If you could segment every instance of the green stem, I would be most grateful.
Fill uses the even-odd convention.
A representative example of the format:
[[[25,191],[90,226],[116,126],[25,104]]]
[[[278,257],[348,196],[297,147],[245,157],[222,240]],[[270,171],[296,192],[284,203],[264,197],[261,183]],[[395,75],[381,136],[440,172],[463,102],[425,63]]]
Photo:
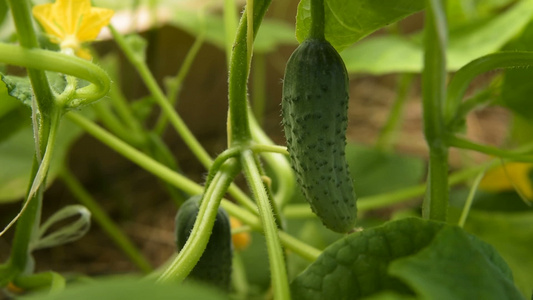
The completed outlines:
[[[165,84],[167,88],[167,97],[169,102],[173,105],[178,101],[178,97],[182,87],[184,80],[190,69],[192,64],[205,40],[205,32],[201,32],[196,38],[193,44],[189,50],[176,76],[173,77],[166,80]],[[168,119],[165,114],[162,114],[154,127],[154,131],[161,135],[165,129],[168,121]]]
[[[105,71],[96,65],[80,58],[52,51],[37,49],[25,49],[19,46],[8,44],[0,43],[0,62],[36,69],[58,72],[76,77],[91,82],[91,84],[77,90],[72,97],[78,100],[71,101],[66,108],[76,107],[81,104],[86,105],[98,100],[105,96],[109,90],[111,81],[109,77]]]
[[[206,181],[206,186],[208,186],[215,175],[219,170],[224,163],[229,159],[235,157],[239,155],[240,149],[236,148],[230,148],[232,149],[227,149],[223,152],[217,156],[217,157],[213,162],[209,170],[208,175]]]
[[[242,16],[238,29],[230,61],[228,94],[229,102],[229,124],[230,128],[229,137],[229,145],[237,144],[248,143],[251,139],[247,110],[248,110],[247,95],[247,84],[249,72],[249,62],[244,58],[248,57],[248,41],[247,37],[248,27],[248,14],[246,11]],[[270,4],[271,0],[262,0],[264,1],[255,0],[253,7],[253,35],[255,36],[268,7]]]
[[[162,179],[181,189],[189,194],[197,194],[202,193],[203,188],[195,183],[195,182],[163,165],[145,154],[129,145],[103,129],[88,119],[74,112],[70,112],[65,115],[67,118],[106,145],[138,165]]]
[[[42,199],[43,189],[39,189],[33,197],[27,197],[22,213],[17,224],[11,248],[11,255],[5,269],[13,278],[17,276],[21,273],[29,273],[33,272],[30,261],[31,256],[29,247],[32,239],[36,236],[41,213]],[[44,71],[32,69],[30,65],[28,69],[28,75],[30,79],[35,100],[39,108],[40,118],[39,128],[38,132],[33,132],[37,138],[36,153],[44,153],[48,143],[48,139],[53,125],[50,116],[55,106],[54,98]],[[23,49],[17,46],[11,46],[17,50],[26,50],[39,47],[31,17],[31,6],[30,1],[26,0],[7,0],[11,10],[19,38],[21,46],[29,49]],[[33,182],[38,172],[38,167],[41,162],[34,155],[30,184]],[[8,58],[12,55],[11,48],[8,52],[0,50],[0,60]],[[28,196],[30,193],[31,187],[28,187]],[[38,115],[33,110],[33,116]],[[37,120],[32,120],[37,124]]]
[[[410,201],[414,198],[422,196],[426,189],[426,184],[421,184],[397,190],[392,192],[380,194],[372,196],[362,197],[358,199],[358,209],[359,213],[363,213],[367,211],[388,207],[392,205],[405,202]],[[502,162],[498,158],[474,167],[459,171],[451,175],[448,180],[449,187],[456,185],[468,180],[473,177],[486,170],[489,170],[497,166]],[[292,204],[285,207],[283,212],[286,218],[307,218],[316,217],[307,204]],[[521,149],[520,151],[525,151],[525,149]]]
[[[291,200],[296,187],[296,180],[291,166],[286,156],[286,147],[284,147],[283,155],[276,153],[272,153],[266,152],[261,155],[273,170],[275,175],[276,175],[278,187],[275,196],[276,201],[281,208]],[[250,119],[250,124],[254,141],[259,143],[262,145],[271,146],[281,151],[280,146],[276,146],[270,138],[263,131],[251,113],[249,113]],[[255,145],[251,145],[251,149],[254,150]],[[275,150],[273,148],[267,147],[271,150]],[[271,152],[277,152],[276,150]]]
[[[204,190],[202,186],[177,173],[127,144],[109,133],[97,125],[93,122],[82,116],[71,111],[65,116],[77,125],[109,147],[156,176],[182,190],[189,194],[201,194]],[[260,222],[256,215],[249,211],[227,200],[222,200],[222,207],[231,215],[237,218],[245,224],[251,226],[254,230],[261,231],[262,227]],[[305,258],[312,258],[315,254],[320,252],[312,247],[286,234],[280,234],[281,240],[288,249]],[[244,193],[241,197],[247,197]]]
[[[99,102],[92,106],[98,118],[103,124],[105,127],[109,128],[112,132],[123,140],[129,143],[138,147],[140,145],[144,142],[139,138],[140,136],[132,133],[130,128],[126,128],[119,120],[116,116],[111,110],[107,102]]]
[[[528,162],[533,163],[533,155],[522,154],[524,152],[518,152],[515,150],[511,151],[498,148],[486,145],[478,144],[463,138],[453,135],[449,135],[447,139],[449,146],[464,149],[477,151],[489,155],[496,156],[513,160],[517,161]]]
[[[31,12],[31,4],[29,0],[7,0],[12,13],[21,46],[28,49],[39,48],[37,37],[33,26]],[[50,113],[54,106],[54,99],[46,76],[43,71],[29,68],[27,73],[32,85],[32,89],[34,94],[41,114],[46,115]],[[9,54],[0,52],[3,55],[0,55],[2,62],[4,56]]]
[[[479,185],[485,174],[485,172],[484,171],[479,173],[471,187],[466,201],[463,208],[460,218],[458,222],[458,226],[462,228],[464,225],[468,216],[470,209],[472,205],[475,194]]]
[[[401,123],[404,110],[408,97],[408,93],[412,83],[415,74],[406,73],[401,75],[399,81],[397,92],[397,96],[392,108],[389,116],[386,123],[381,131],[379,135],[376,143],[376,147],[382,151],[390,151],[392,146],[394,142],[395,136]]]
[[[142,254],[125,234],[121,230],[118,226],[117,227],[101,207],[85,189],[82,185],[68,169],[64,166],[59,174],[60,177],[70,191],[80,203],[84,205],[91,213],[93,218],[111,239],[130,259],[139,269],[145,273],[151,272],[152,268],[150,264]]]
[[[234,252],[233,256],[232,269],[232,279],[231,281],[233,290],[234,290],[236,295],[236,299],[241,299],[246,300],[249,292],[249,285],[248,280],[246,274],[246,270],[244,262],[239,252]]]
[[[461,105],[463,97],[469,85],[473,79],[479,75],[494,69],[525,67],[529,67],[533,65],[533,52],[500,52],[487,55],[472,61],[457,71],[451,80],[448,87],[448,94],[446,106],[446,119],[447,123],[453,119]]]
[[[203,165],[208,169],[211,163],[211,159],[209,155],[201,145],[174,109],[173,105],[168,100],[159,86],[156,81],[145,62],[138,58],[135,54],[133,50],[128,44],[125,39],[113,26],[109,26],[112,34],[115,40],[128,59],[137,70],[143,80],[156,101],[174,128],[180,135],[186,144]]]
[[[221,168],[213,180],[212,184],[208,187],[203,196],[199,209],[198,215],[191,233],[187,241],[184,246],[176,257],[158,278],[158,281],[165,282],[171,281],[176,282],[181,282],[191,271],[199,260],[207,245],[213,227],[220,202],[230,184],[239,171],[238,162],[234,159],[229,159]]]
[[[289,155],[287,148],[284,146],[273,145],[265,144],[255,144],[250,146],[250,149],[255,153],[260,153],[264,152],[281,154],[287,156]]]
[[[143,135],[144,131],[143,127],[140,121],[134,114],[127,100],[120,90],[119,88],[119,84],[115,83],[111,88],[109,94],[109,101],[116,112],[120,118],[133,132],[130,133],[130,135],[141,136]]]
[[[500,90],[499,84],[493,84],[486,89],[478,93],[471,98],[468,99],[461,103],[457,109],[454,116],[447,123],[447,129],[451,132],[457,132],[464,128],[466,116],[474,109],[482,105],[490,105],[492,100],[493,101],[498,98],[498,94]]]
[[[35,159],[28,193],[22,209],[9,225],[7,225],[2,234],[16,221],[18,221],[12,248],[12,253],[10,259],[10,263],[20,272],[33,272],[29,268],[30,264],[29,260],[31,253],[30,244],[37,235],[37,231],[40,221],[42,202],[42,195],[46,183],[46,179],[52,155],[57,131],[61,116],[61,112],[57,107],[49,116],[42,119],[41,126],[38,133],[41,149],[38,149],[44,154],[42,160],[39,162]]]
[[[444,101],[446,96],[445,84],[446,76],[446,63],[445,52],[447,41],[447,30],[442,0],[427,0],[427,4],[424,43],[425,50],[424,61],[424,68],[422,76],[423,84],[423,108],[424,132],[429,148],[429,163],[427,191],[423,207],[423,216],[432,220],[445,221],[447,213],[448,199],[448,150],[444,140],[445,128],[443,114]]]
[[[247,29],[246,38],[247,48],[246,46],[247,52],[247,56],[246,54],[247,62],[247,68],[249,73],[249,69],[250,71],[253,51],[253,44],[255,35],[253,26],[254,18],[253,9],[254,11],[254,0],[246,0],[246,8],[245,12],[247,15]]]
[[[311,0],[311,26],[309,38],[318,39],[325,39],[324,31],[325,23],[324,0]]]
[[[241,157],[244,172],[258,206],[261,220],[266,239],[270,265],[274,299],[290,299],[290,293],[284,257],[283,251],[278,234],[278,229],[272,212],[272,208],[266,191],[260,176],[260,173],[257,167],[253,152],[249,150],[244,150]]]

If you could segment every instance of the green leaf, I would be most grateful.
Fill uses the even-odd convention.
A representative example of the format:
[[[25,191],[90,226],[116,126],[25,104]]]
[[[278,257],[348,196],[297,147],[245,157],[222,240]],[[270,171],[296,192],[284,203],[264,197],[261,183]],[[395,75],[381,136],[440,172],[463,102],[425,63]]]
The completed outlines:
[[[504,78],[499,101],[499,104],[511,110],[515,114],[529,121],[530,124],[533,124],[532,120],[533,116],[533,106],[531,106],[530,97],[533,92],[533,85],[530,84],[530,79],[533,75],[533,70],[529,69],[506,69],[504,72]],[[515,40],[508,48],[514,50],[533,51],[533,22],[530,22],[518,39]]]
[[[0,144],[2,143],[14,134],[23,128],[29,125],[31,121],[29,117],[30,113],[29,108],[25,106],[21,103],[11,97],[7,97],[15,102],[13,107],[9,107],[9,111],[4,112],[4,115],[0,117]]]
[[[403,72],[416,73],[421,71],[422,67],[422,47],[419,40],[411,37],[388,35],[366,39],[342,52],[341,55],[347,68],[348,72],[353,73],[384,74],[388,73]]]
[[[30,122],[30,112],[24,118],[26,126],[15,132],[6,139],[0,142],[0,165],[2,170],[0,173],[0,203],[21,200],[25,195],[30,175],[35,148],[34,137]],[[46,184],[50,185],[68,156],[66,155],[71,144],[82,134],[83,131],[66,119],[63,119],[60,126],[48,175]],[[4,132],[4,130],[11,130],[10,128],[0,127],[0,132]],[[10,124],[3,124],[7,126]]]
[[[350,172],[355,182],[356,194],[360,197],[384,193],[420,183],[423,178],[425,171],[425,163],[419,158],[412,157],[391,153],[382,152],[377,149],[351,143],[346,146],[346,158],[350,168]],[[386,185],[383,184],[383,178],[386,178]]]
[[[404,295],[388,291],[387,292],[383,292],[369,297],[365,297],[364,300],[414,300],[419,299],[412,296]]]
[[[390,262],[397,258],[407,256],[415,253],[430,243],[436,233],[442,228],[444,224],[412,218],[387,223],[379,227],[367,229],[361,232],[352,234],[334,243],[323,252],[318,259],[292,282],[291,287],[294,298],[299,299],[359,299],[386,290],[391,290],[406,294],[411,292],[403,283],[387,274],[387,268]]]
[[[70,300],[75,299],[80,300],[111,299],[147,300],[148,299],[155,300],[178,299],[210,299],[214,300],[229,299],[224,294],[207,286],[189,283],[184,285],[168,284],[159,284],[149,280],[123,276],[114,278],[100,279],[93,283],[79,284],[75,284],[68,286],[63,292],[46,294],[41,293],[26,297],[20,299],[35,300]]]
[[[528,24],[533,15],[533,0],[522,0],[502,13],[501,12],[491,18],[476,21],[450,30],[447,54],[447,67],[449,71],[455,71],[472,60],[500,49]],[[375,74],[382,74],[396,72],[420,72],[422,68],[422,58],[423,50],[420,41],[420,33],[405,37],[387,35],[367,39],[347,49],[341,54],[349,72],[361,72]]]
[[[532,295],[533,287],[533,254],[533,212],[514,212],[510,213],[506,212],[484,211],[472,210],[469,214],[467,221],[465,225],[465,230],[474,234],[494,246],[512,270],[516,284],[524,296],[529,299]]]
[[[486,300],[513,299],[523,299],[519,292],[513,283],[510,271],[494,249],[457,227],[444,227],[435,237],[433,241],[427,248],[423,249],[415,255],[393,261],[389,268],[390,274],[396,276],[404,281],[424,299],[444,300],[451,299],[482,299]]]
[[[425,1],[421,0],[395,0],[392,5],[387,1],[363,0],[325,0],[325,34],[326,38],[339,52],[362,38],[379,29],[406,17],[425,8]],[[298,7],[296,34],[298,41],[301,42],[308,37],[311,23],[310,0],[302,0]]]
[[[23,77],[7,75],[1,74],[2,80],[4,83],[10,96],[19,100],[24,104],[30,107],[32,106],[32,98],[33,96],[30,82],[28,77]]]
[[[258,31],[254,44],[254,51],[259,52],[266,53],[275,51],[280,45],[294,45],[298,43],[294,35],[294,27],[285,22],[281,22],[276,20],[271,20],[265,19],[262,24]]]
[[[495,294],[503,288],[505,297],[497,299],[521,299],[512,297],[520,294],[512,284],[512,276],[509,268],[495,250],[489,245],[453,226],[417,218],[408,218],[386,223],[382,226],[368,229],[348,236],[334,243],[323,252],[320,257],[292,282],[291,287],[294,297],[298,299],[360,299],[374,295],[378,299],[399,299],[403,296],[409,296],[416,292],[424,299],[492,299],[494,298],[460,297],[440,298],[434,297],[434,291],[446,287],[461,295],[468,293],[458,289],[469,289],[472,282],[487,285]],[[418,281],[425,278],[429,281],[428,286],[421,287]],[[454,285],[457,278],[464,281],[464,286]],[[448,259],[456,259],[458,264],[450,263]],[[491,273],[486,277],[478,277],[485,273]],[[388,274],[389,265],[394,274]],[[472,253],[477,255],[476,259],[471,258]],[[379,295],[386,291],[391,293]],[[440,281],[443,286],[437,286]],[[499,280],[496,284],[492,280]]]
[[[9,9],[7,5],[7,1],[0,1],[0,23],[1,25],[4,21],[8,13]]]

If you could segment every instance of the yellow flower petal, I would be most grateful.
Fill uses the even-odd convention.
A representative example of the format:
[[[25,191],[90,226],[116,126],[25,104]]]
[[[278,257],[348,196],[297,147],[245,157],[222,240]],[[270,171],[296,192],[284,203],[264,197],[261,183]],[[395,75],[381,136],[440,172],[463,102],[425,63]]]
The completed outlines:
[[[249,245],[251,241],[251,236],[249,232],[241,232],[232,235],[232,241],[234,248],[238,251],[242,251],[246,249]],[[230,220],[231,228],[234,229],[242,227],[242,223],[237,219],[234,217],[230,216]]]
[[[38,5],[33,8],[33,13],[35,17],[41,24],[46,32],[50,35],[53,42],[60,44],[62,49],[69,48],[74,50],[76,54],[84,58],[90,58],[89,52],[82,49],[81,43],[94,40],[98,35],[101,29],[109,23],[114,12],[109,9],[91,7],[90,0],[57,0],[54,4],[48,4]]]
[[[44,4],[40,5],[34,6],[32,11],[34,16],[42,26],[45,32],[55,37],[60,38],[64,37],[63,31],[61,27],[59,27],[55,20],[53,12],[53,4]]]
[[[497,192],[514,190],[516,187],[523,195],[529,199],[533,199],[533,189],[531,181],[529,177],[529,173],[533,166],[532,164],[514,162],[512,163],[506,163],[505,166],[501,166],[492,170],[487,173],[481,182],[479,188],[491,192]]]
[[[77,37],[79,41],[88,41],[96,39],[96,38],[103,27],[109,24],[110,20],[114,13],[112,10],[101,8],[91,8],[90,12],[84,14],[81,20],[80,26],[77,33]]]
[[[90,0],[57,0],[54,4],[54,12],[56,17],[56,21],[61,25],[63,29],[65,34],[76,34],[80,20],[85,12],[89,11],[91,8]]]
[[[84,48],[80,48],[74,53],[79,57],[87,60],[91,60],[92,58],[92,54],[91,56],[90,51]]]

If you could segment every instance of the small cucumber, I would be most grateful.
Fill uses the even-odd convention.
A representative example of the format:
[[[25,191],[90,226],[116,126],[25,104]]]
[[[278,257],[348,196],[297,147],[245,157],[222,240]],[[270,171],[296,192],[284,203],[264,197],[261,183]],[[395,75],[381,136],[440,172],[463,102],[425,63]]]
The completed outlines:
[[[211,235],[205,250],[200,259],[190,274],[189,278],[211,284],[220,288],[226,291],[230,290],[230,283],[232,267],[232,243],[231,228],[229,218],[226,212],[219,206]],[[181,207],[177,212],[175,223],[176,243],[178,251],[182,249],[186,242],[192,230],[199,211],[199,204],[201,199],[201,195],[190,197]]]
[[[292,166],[297,176],[297,181],[301,188],[314,213],[321,219],[325,226],[336,232],[347,232],[354,228],[357,213],[355,192],[345,157],[348,98],[348,75],[344,64],[339,54],[324,38],[308,38],[291,55],[286,67],[283,86],[282,105],[283,124]]]

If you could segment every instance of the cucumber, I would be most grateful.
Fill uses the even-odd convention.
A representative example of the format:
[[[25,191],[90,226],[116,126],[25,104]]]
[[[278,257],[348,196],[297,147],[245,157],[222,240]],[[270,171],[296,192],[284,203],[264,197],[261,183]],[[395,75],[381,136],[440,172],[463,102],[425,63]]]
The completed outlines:
[[[229,218],[226,212],[219,206],[212,232],[205,250],[200,259],[189,275],[189,278],[216,286],[221,289],[229,292],[232,267],[232,256],[233,252],[232,243],[231,228]],[[181,206],[177,213],[175,222],[176,244],[178,251],[183,248],[192,230],[199,211],[199,205],[201,198],[201,194],[190,198]]]
[[[348,99],[348,75],[341,57],[328,41],[322,38],[307,38],[292,54],[287,64],[283,81],[282,112],[283,123],[291,164],[296,174],[297,182],[315,214],[320,218],[325,226],[336,232],[348,232],[354,228],[357,212],[354,188],[345,157],[347,119]]]

